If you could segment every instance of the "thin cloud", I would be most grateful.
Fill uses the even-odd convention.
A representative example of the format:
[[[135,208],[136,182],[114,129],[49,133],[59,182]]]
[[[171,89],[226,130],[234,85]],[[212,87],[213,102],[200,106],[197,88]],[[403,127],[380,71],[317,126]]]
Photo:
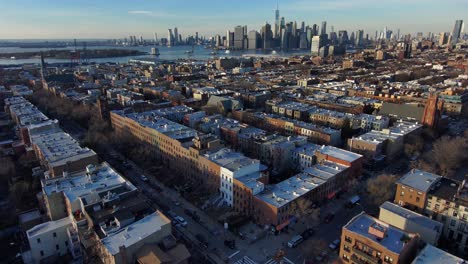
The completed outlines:
[[[150,11],[138,10],[132,10],[127,12],[130,14],[140,14],[147,15],[151,15],[154,13]]]

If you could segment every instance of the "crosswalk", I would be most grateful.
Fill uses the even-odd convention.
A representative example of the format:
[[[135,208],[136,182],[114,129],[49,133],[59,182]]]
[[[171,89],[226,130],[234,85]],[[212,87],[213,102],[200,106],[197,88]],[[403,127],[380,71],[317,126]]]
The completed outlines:
[[[244,256],[244,257],[240,259],[233,263],[234,264],[259,264],[247,256]],[[294,264],[294,262],[284,257],[282,262],[279,262],[272,258],[273,259],[270,259],[266,262],[263,264],[281,264],[279,263],[286,264]]]
[[[234,264],[260,264],[256,262],[251,259],[247,256],[244,256],[244,257],[240,259],[233,263]]]

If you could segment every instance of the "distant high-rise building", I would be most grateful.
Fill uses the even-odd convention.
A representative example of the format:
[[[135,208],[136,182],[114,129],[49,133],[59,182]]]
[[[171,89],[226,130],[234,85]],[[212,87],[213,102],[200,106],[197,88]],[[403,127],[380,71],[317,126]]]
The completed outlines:
[[[312,28],[312,32],[313,36],[319,35],[318,34],[318,28],[317,24],[313,24]]]
[[[322,22],[321,31],[321,35],[323,35],[328,34],[326,32],[326,28],[327,22],[325,21]]]
[[[226,46],[229,48],[234,48],[234,32],[230,32],[228,29],[226,36],[226,43],[227,41]]]
[[[176,26],[174,29],[174,41],[173,45],[178,45],[179,39],[178,29]]]
[[[280,14],[279,5],[277,1],[277,7],[275,11],[275,24],[274,33],[274,37],[277,38],[279,37],[280,27],[281,27],[280,22]]]
[[[356,34],[356,40],[355,38],[356,44],[357,47],[362,47],[364,43],[363,44],[364,38],[364,31],[362,30],[358,30]]]
[[[349,40],[347,31],[346,30],[342,30],[340,31],[339,32],[338,36],[339,44],[342,45],[347,45]]]
[[[319,55],[320,49],[323,45],[323,36],[314,36],[312,37],[311,48],[311,54],[317,56]]]
[[[445,32],[441,32],[439,36],[439,46],[441,46],[446,45],[448,41],[449,33]]]
[[[169,46],[169,47],[174,45],[174,37],[172,31],[172,29],[168,29],[168,35],[167,46]]]
[[[306,32],[302,32],[301,34],[300,32],[299,41],[299,48],[302,49],[307,49],[308,47],[307,33]]]
[[[262,45],[264,49],[269,49],[273,48],[273,42],[272,44],[273,39],[273,35],[270,24],[266,23],[262,28],[261,33],[261,38],[263,41],[263,45]]]
[[[234,48],[237,49],[244,49],[245,28],[244,27],[239,25],[240,26],[236,26],[234,30]]]
[[[218,33],[215,37],[215,46],[218,47],[222,46],[221,37]]]
[[[154,43],[157,44],[158,43],[158,39],[156,31],[154,34]]]
[[[452,45],[456,45],[461,37],[461,35],[464,30],[464,24],[463,20],[456,20],[452,33]]]
[[[248,34],[248,49],[251,50],[257,49],[260,48],[260,34],[255,30],[251,30]]]

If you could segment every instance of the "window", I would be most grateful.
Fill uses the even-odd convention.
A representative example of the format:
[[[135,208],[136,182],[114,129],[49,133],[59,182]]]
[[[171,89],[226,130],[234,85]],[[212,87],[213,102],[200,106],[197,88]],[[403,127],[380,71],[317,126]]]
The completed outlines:
[[[456,224],[456,220],[454,219],[452,219],[450,224],[451,226],[455,226]]]
[[[44,253],[41,249],[40,254],[42,256],[44,256]]]
[[[41,242],[40,238],[37,238],[37,243],[41,243]]]
[[[416,202],[419,202],[420,201],[420,197],[416,197]]]
[[[401,191],[400,196],[404,196],[405,192],[404,194],[404,191]]]
[[[60,245],[56,244],[56,250],[59,250],[59,246]]]
[[[57,237],[57,235],[55,231],[53,234],[53,237]]]

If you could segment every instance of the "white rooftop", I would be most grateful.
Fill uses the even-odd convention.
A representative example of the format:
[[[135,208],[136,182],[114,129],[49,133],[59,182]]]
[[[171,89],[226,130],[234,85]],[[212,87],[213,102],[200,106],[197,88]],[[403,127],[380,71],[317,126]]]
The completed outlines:
[[[63,192],[66,197],[71,201],[73,201],[78,198],[82,198],[85,204],[92,204],[92,201],[88,201],[85,199],[95,197],[93,194],[98,193],[106,193],[121,187],[126,188],[118,190],[122,193],[136,190],[135,186],[124,178],[106,163],[102,163],[101,165],[95,167],[94,173],[87,174],[86,170],[69,175],[66,177],[62,177],[47,179],[43,180],[43,191],[47,196],[57,192]]]
[[[404,237],[410,237],[411,234],[372,217],[363,212],[353,218],[343,227],[349,231],[360,235],[368,238],[384,247],[389,250],[399,255],[405,246],[405,242],[401,240]],[[380,239],[374,235],[369,232],[369,227],[375,225],[381,228],[386,229],[386,234],[384,238]]]
[[[65,164],[70,161],[74,161],[89,157],[97,154],[92,150],[87,148],[82,148],[76,140],[68,134],[62,131],[59,132],[43,134],[34,136],[31,139],[33,144],[35,144],[41,151],[47,161],[53,166],[57,166]]]
[[[432,230],[441,231],[443,227],[443,224],[437,221],[431,219],[427,217],[402,207],[401,207],[396,204],[387,201],[381,205],[380,208],[391,212],[395,214],[397,214],[404,218],[405,218],[409,221],[413,222],[420,226],[423,226],[427,228]]]
[[[67,217],[54,221],[49,221],[35,226],[27,231],[26,231],[28,238],[34,237],[34,236],[49,232],[49,231],[56,230],[56,229],[64,226],[71,225],[73,221],[72,221],[71,217]]]
[[[164,225],[170,224],[170,220],[163,215],[159,211],[147,216],[140,220],[135,222],[130,225],[111,235],[101,240],[102,244],[106,247],[110,254],[115,255],[119,252],[119,247],[123,246],[127,248],[136,243],[157,232],[161,230]]]
[[[292,177],[277,184],[270,186],[268,190],[257,195],[258,198],[278,208],[306,194],[312,190],[325,183],[326,181],[317,177],[313,177],[306,173],[301,173]]]
[[[397,183],[413,188],[419,191],[426,192],[428,192],[431,187],[432,186],[442,178],[442,176],[441,176],[420,170],[416,169],[413,169],[407,173],[397,181]]]
[[[453,255],[433,246],[429,244],[427,244],[422,250],[417,257],[413,260],[412,264],[457,264],[468,263],[467,261]]]
[[[317,151],[323,154],[334,157],[338,159],[350,162],[353,162],[363,157],[362,155],[331,146],[327,146],[323,145],[325,146],[320,147]]]

